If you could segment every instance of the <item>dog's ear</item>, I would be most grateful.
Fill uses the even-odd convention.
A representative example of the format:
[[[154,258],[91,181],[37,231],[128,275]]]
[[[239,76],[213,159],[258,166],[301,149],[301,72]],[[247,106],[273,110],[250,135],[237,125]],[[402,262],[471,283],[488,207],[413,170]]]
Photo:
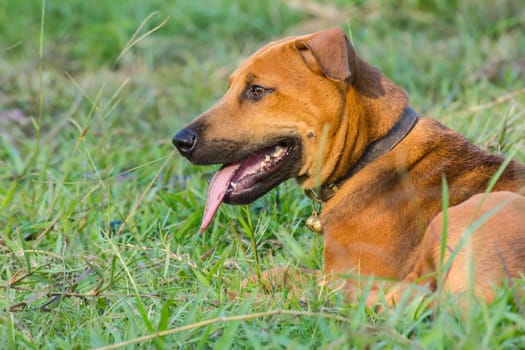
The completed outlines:
[[[353,48],[342,30],[338,28],[333,28],[317,33],[307,40],[299,40],[295,42],[295,46],[300,52],[306,64],[313,70],[312,59],[316,62],[324,75],[331,79],[339,81],[348,81],[351,76],[351,60],[353,60]],[[307,54],[311,53],[312,57]]]

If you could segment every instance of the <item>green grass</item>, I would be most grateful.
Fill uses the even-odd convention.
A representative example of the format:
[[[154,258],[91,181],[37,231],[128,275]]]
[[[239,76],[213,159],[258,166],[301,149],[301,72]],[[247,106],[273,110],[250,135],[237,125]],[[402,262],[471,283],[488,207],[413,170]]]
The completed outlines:
[[[139,341],[140,348],[252,348],[335,349],[348,347],[449,349],[454,348],[513,349],[525,347],[525,315],[519,311],[525,299],[514,301],[510,288],[504,288],[491,306],[478,305],[464,316],[454,311],[454,296],[446,299],[443,307],[433,314],[417,301],[407,301],[379,315],[361,304],[347,303],[339,294],[307,288],[302,298],[285,297],[286,291],[259,299],[260,288],[253,285],[247,294],[232,301],[225,291],[238,289],[240,281],[256,272],[253,234],[262,271],[276,265],[302,266],[314,269],[322,267],[322,238],[303,227],[312,205],[293,182],[288,182],[248,207],[221,207],[217,218],[203,235],[198,234],[208,179],[215,167],[193,167],[174,152],[170,143],[172,134],[224,93],[228,76],[242,57],[269,40],[292,33],[302,25],[322,18],[323,13],[288,8],[287,1],[67,1],[46,1],[41,33],[42,1],[0,0],[0,339],[4,348],[94,348],[133,340],[161,330],[169,334]],[[348,30],[360,55],[381,68],[383,72],[408,91],[416,111],[432,115],[488,150],[510,154],[525,163],[525,104],[525,10],[519,1],[486,1],[482,7],[477,1],[411,1],[395,2],[333,1],[348,16],[340,25]],[[144,20],[154,11],[159,11],[145,24],[137,38],[169,18],[166,24],[134,45],[117,61],[119,55]],[[525,280],[518,280],[515,287],[524,290]]]

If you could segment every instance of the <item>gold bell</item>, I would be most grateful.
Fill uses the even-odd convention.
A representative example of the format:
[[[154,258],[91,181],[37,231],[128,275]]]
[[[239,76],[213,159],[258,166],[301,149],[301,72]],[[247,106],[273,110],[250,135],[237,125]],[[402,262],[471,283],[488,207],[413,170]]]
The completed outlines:
[[[321,223],[319,219],[319,216],[317,212],[314,212],[306,221],[306,225],[308,229],[319,234],[322,234],[322,227]]]

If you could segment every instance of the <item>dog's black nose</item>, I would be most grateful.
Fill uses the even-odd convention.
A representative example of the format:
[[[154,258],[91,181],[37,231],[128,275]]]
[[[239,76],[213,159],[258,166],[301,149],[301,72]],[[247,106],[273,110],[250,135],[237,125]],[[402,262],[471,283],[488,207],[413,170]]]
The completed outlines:
[[[172,140],[174,146],[178,149],[180,153],[186,156],[190,155],[194,149],[197,141],[197,134],[192,130],[188,128],[184,128],[175,134]]]

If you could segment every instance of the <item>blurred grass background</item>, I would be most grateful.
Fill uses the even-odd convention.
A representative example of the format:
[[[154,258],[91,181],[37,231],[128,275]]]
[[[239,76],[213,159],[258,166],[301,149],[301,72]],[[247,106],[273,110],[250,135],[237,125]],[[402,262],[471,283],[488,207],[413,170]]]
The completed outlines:
[[[523,162],[525,130],[525,5],[516,0],[458,1],[368,1],[238,0],[70,1],[0,0],[0,336],[6,348],[95,348],[219,316],[241,315],[275,308],[317,314],[300,316],[272,315],[247,322],[216,323],[139,344],[145,348],[344,348],[521,348],[525,342],[525,318],[508,288],[502,291],[493,306],[477,306],[466,316],[444,311],[433,315],[415,300],[379,315],[362,305],[346,304],[338,293],[307,293],[300,299],[275,295],[258,301],[256,285],[252,294],[230,301],[225,291],[237,289],[241,280],[254,273],[255,254],[250,237],[254,235],[262,269],[280,265],[322,267],[322,238],[308,232],[303,225],[312,205],[290,181],[248,207],[222,207],[213,227],[203,236],[197,235],[208,179],[215,167],[194,168],[174,153],[169,139],[176,130],[210,105],[225,91],[228,76],[241,60],[269,40],[339,25],[347,31],[360,55],[383,70],[385,74],[408,91],[413,106],[419,113],[432,115],[491,152],[511,154]],[[137,42],[129,43],[160,26]]]

